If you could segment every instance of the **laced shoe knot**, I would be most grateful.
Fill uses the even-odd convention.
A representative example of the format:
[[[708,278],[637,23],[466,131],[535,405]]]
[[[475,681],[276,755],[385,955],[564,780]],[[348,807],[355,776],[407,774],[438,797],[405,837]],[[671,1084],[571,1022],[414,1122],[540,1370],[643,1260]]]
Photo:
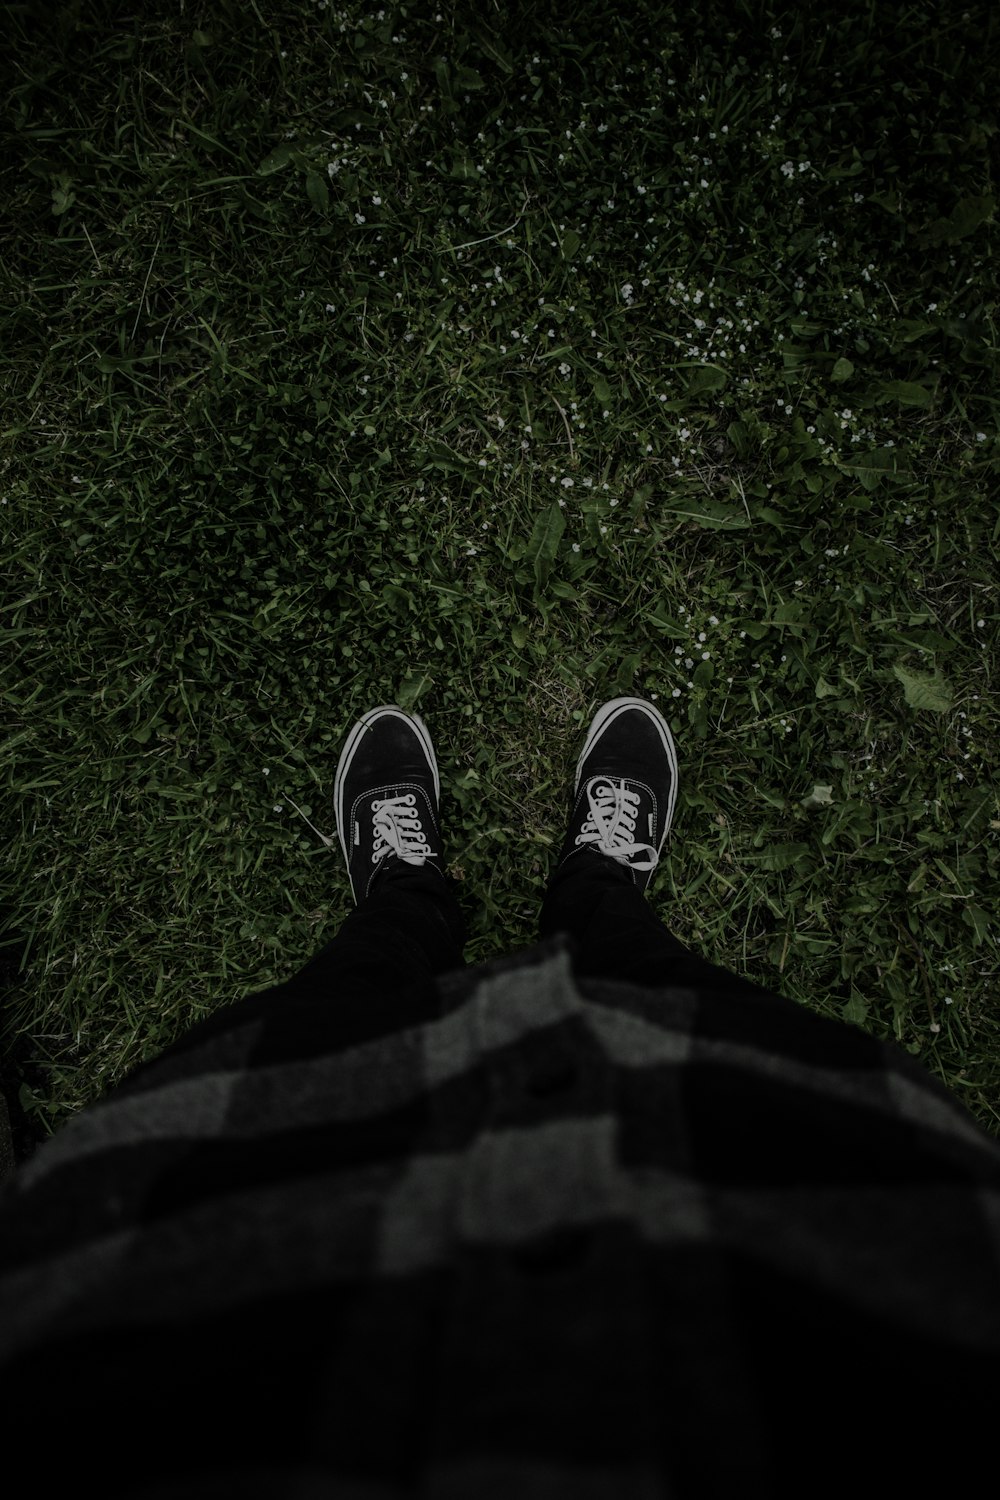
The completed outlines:
[[[655,846],[635,841],[636,814],[640,799],[638,793],[629,791],[624,778],[617,783],[607,778],[595,778],[586,789],[590,812],[575,840],[576,845],[593,845],[596,851],[638,871],[649,871],[656,867],[659,857]],[[641,862],[632,857],[643,852],[650,858]]]
[[[435,854],[426,840],[420,817],[416,809],[416,797],[412,792],[393,798],[373,799],[371,805],[374,840],[371,859],[374,865],[393,855],[409,865],[424,866],[427,857]]]

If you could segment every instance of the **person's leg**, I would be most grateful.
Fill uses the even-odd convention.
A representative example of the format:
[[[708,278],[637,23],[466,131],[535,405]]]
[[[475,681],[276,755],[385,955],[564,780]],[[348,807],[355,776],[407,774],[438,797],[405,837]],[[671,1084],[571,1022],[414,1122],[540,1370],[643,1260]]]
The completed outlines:
[[[574,947],[574,969],[581,977],[612,978],[643,985],[666,985],[699,989],[716,986],[722,979],[730,989],[734,983],[743,983],[691,951],[673,935],[651,907],[647,896],[634,883],[628,868],[605,856],[590,854],[560,868],[547,889],[540,916],[539,936],[544,939],[561,931],[571,937]]]
[[[289,991],[345,1006],[348,1000],[389,1006],[395,1014],[395,998],[406,995],[416,1021],[432,998],[434,976],[464,965],[465,923],[445,870],[439,816],[440,779],[431,735],[422,719],[392,704],[368,711],[355,723],[344,744],[334,780],[334,813],[356,905],[334,938],[288,984]]]
[[[582,977],[620,979],[637,984],[761,993],[759,987],[737,978],[688,950],[653,912],[646,894],[672,822],[678,787],[677,753],[669,727],[657,708],[644,700],[622,696],[603,705],[592,720],[577,766],[568,830],[540,912],[539,936],[544,939],[562,931],[572,939],[574,970]]]
[[[224,1006],[198,1024],[168,1050],[173,1057],[237,1027],[254,1029],[254,1061],[353,1045],[437,1016],[436,975],[464,967],[465,922],[444,864],[438,814],[440,784],[433,746],[424,722],[393,705],[369,711],[354,725],[340,758],[334,784],[335,815],[356,906],[343,921],[335,936],[289,979]]]
[[[345,918],[335,937],[302,968],[294,979],[313,989],[325,985],[338,991],[370,987],[386,988],[429,984],[435,976],[464,966],[466,925],[450,881],[432,866],[412,867],[396,861],[381,873],[366,898]]]

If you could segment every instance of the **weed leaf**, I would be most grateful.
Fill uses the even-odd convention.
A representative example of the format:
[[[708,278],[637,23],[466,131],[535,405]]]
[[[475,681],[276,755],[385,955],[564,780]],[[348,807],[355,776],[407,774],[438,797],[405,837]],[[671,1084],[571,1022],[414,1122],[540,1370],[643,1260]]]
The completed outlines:
[[[527,550],[526,558],[533,568],[538,591],[542,592],[546,586],[562,535],[565,529],[565,521],[562,509],[556,503],[552,503],[537,516]]]
[[[950,686],[942,674],[937,670],[931,674],[910,671],[897,662],[893,667],[893,672],[903,685],[906,702],[915,709],[923,709],[938,713],[947,712],[951,706],[952,694]]]

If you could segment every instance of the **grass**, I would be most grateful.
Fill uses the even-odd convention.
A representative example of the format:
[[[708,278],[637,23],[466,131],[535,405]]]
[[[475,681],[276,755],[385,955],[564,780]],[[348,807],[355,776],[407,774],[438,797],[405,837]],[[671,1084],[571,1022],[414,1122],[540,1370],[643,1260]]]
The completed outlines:
[[[823,12],[761,5],[534,4],[236,6],[5,6],[0,327],[4,839],[2,1073],[21,1153],[215,1007],[290,976],[330,937],[352,904],[331,814],[334,770],[344,735],[365,708],[393,700],[424,715],[438,750],[447,854],[471,925],[470,962],[531,942],[582,733],[599,703],[624,691],[654,698],[673,724],[683,775],[673,837],[649,899],[678,936],[719,963],[908,1048],[994,1133],[1000,1126],[1000,1020],[996,1011],[998,443],[995,184],[1000,30],[992,7],[850,0]]]

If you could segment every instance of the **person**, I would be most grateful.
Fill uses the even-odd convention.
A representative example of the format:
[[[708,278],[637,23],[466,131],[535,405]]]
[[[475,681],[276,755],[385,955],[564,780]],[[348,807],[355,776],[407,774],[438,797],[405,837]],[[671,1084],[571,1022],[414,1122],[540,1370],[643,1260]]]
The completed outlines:
[[[367,711],[349,732],[333,783],[337,825],[356,904],[333,939],[290,980],[221,1008],[70,1124],[13,1173],[0,1203],[0,1368],[8,1453],[22,1453],[34,1484],[136,1496],[453,1497],[623,1497],[842,1494],[848,1486],[952,1483],[990,1457],[1000,1385],[1000,1150],[950,1094],[899,1048],[736,976],[689,951],[654,913],[647,896],[677,807],[678,763],[670,728],[653,703],[620,696],[597,710],[576,764],[567,830],[543,900],[537,941],[474,966],[464,964],[465,926],[443,856],[438,765],[426,722],[392,704]]]

